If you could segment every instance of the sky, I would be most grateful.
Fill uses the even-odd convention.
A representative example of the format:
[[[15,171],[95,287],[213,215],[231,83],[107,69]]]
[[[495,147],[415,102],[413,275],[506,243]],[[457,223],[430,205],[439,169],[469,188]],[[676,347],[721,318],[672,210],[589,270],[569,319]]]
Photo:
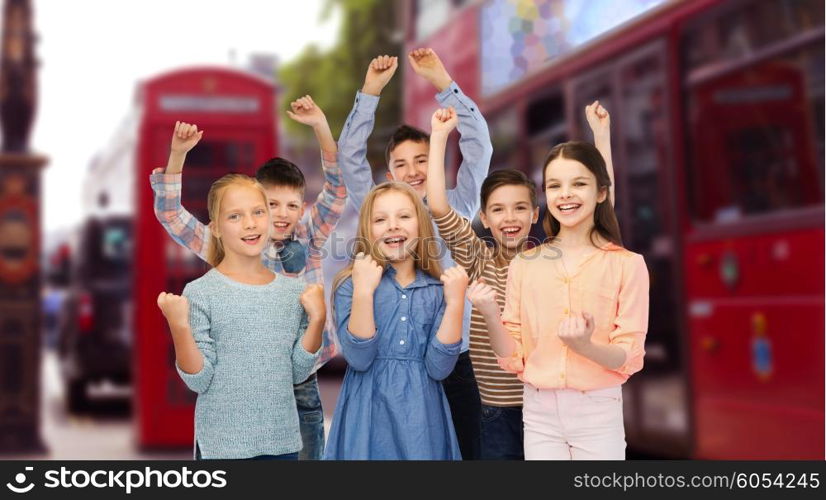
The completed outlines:
[[[81,220],[81,188],[86,169],[95,153],[103,148],[128,113],[137,82],[177,67],[201,64],[232,65],[230,54],[234,52],[235,66],[247,64],[249,54],[264,53],[275,54],[281,62],[292,60],[310,42],[327,49],[335,42],[341,17],[336,10],[326,21],[320,21],[324,0],[304,0],[300,2],[243,0],[31,0],[34,7],[34,28],[39,40],[34,50],[40,62],[38,108],[30,143],[32,150],[50,158],[42,178],[42,221],[44,233],[70,228]]]

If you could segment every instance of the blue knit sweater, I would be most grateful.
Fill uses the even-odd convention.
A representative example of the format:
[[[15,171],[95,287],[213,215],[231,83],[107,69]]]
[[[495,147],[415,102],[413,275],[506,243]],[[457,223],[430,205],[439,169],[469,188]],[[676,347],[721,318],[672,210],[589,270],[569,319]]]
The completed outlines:
[[[180,376],[189,388],[198,394],[195,413],[195,437],[203,459],[234,459],[298,452],[302,447],[293,384],[302,382],[310,375],[318,354],[309,354],[300,343],[307,326],[306,314],[298,299],[305,285],[299,280],[280,275],[270,283],[263,285],[250,285],[237,282],[213,269],[201,277],[187,284],[183,292],[190,302],[190,324],[195,341],[204,358],[203,368],[197,373],[189,374],[176,367]]]

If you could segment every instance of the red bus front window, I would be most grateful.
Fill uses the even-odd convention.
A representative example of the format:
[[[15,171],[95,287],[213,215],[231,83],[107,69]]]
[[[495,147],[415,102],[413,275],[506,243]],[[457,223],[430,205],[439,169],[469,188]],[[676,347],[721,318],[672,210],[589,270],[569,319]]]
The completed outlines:
[[[688,99],[688,113],[691,118],[688,173],[691,179],[694,217],[700,222],[713,223],[735,222],[745,217],[816,206],[823,203],[823,119],[823,47],[811,46],[785,57],[708,79],[693,88]]]

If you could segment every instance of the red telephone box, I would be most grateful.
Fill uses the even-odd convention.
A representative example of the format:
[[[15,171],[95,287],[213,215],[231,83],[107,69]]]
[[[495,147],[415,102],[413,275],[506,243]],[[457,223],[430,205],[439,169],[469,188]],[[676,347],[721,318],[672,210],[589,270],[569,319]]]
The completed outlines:
[[[166,233],[156,218],[153,209],[153,195],[149,180],[151,170],[166,165],[173,126],[179,120],[197,124],[205,136],[189,154],[185,165],[182,198],[183,206],[204,223],[208,222],[206,202],[210,184],[226,173],[237,172],[253,175],[256,167],[276,154],[275,90],[270,82],[245,73],[215,68],[195,68],[168,73],[144,82],[139,91],[139,106],[142,114],[137,135],[136,187],[135,292],[134,332],[135,344],[134,371],[138,445],[145,447],[185,446],[193,442],[194,407],[195,395],[185,386],[176,373],[174,350],[166,323],[155,302],[161,290],[180,294],[186,283],[202,275],[208,268],[198,257],[175,243]]]

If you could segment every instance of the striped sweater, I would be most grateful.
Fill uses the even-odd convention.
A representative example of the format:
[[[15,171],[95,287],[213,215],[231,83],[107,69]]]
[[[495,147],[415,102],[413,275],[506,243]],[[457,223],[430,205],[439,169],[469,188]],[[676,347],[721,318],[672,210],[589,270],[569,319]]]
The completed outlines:
[[[501,256],[497,258],[493,249],[489,247],[474,232],[469,221],[451,209],[445,216],[434,219],[440,234],[450,250],[454,261],[465,269],[471,281],[483,278],[485,282],[496,290],[496,298],[500,308],[504,308],[509,262]],[[471,314],[470,335],[470,354],[483,405],[505,407],[522,406],[523,383],[515,375],[502,370],[490,345],[489,336],[484,318],[474,307]]]

